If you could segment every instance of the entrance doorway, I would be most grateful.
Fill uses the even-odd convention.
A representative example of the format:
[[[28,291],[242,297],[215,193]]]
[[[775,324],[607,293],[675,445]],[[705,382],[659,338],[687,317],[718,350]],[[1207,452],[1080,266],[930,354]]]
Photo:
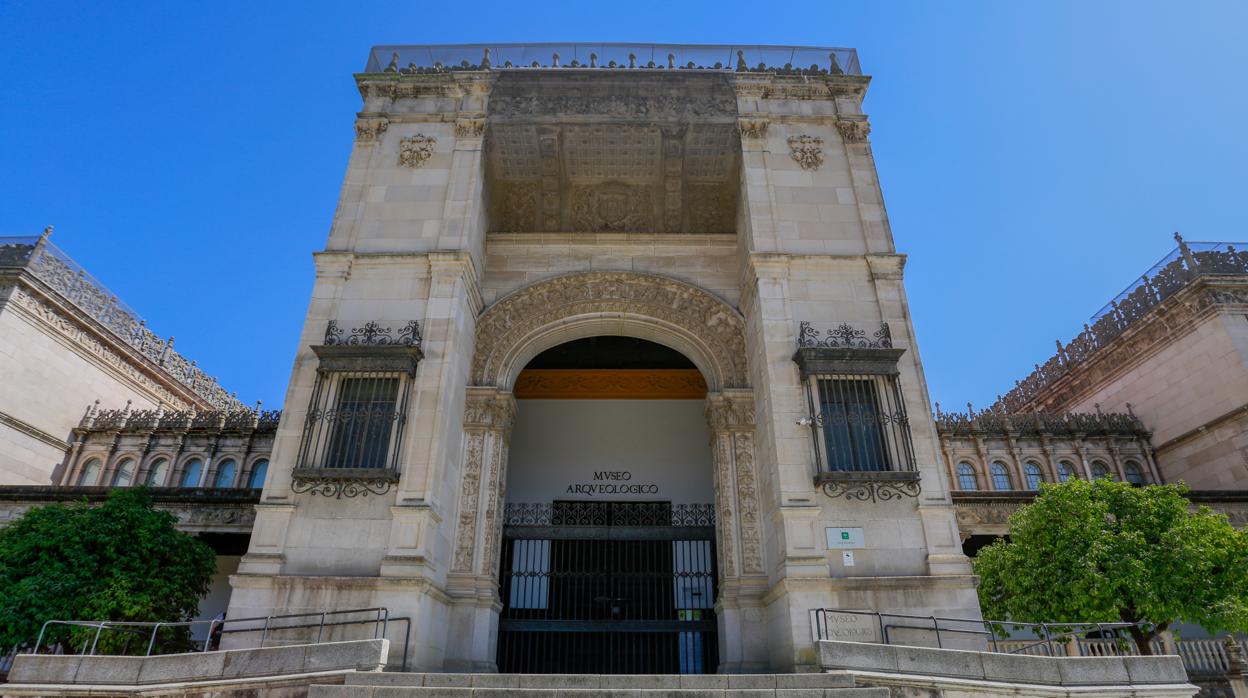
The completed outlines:
[[[703,409],[706,389],[700,375],[684,356],[659,344],[623,337],[596,337],[563,344],[535,357],[516,381],[517,415],[512,439],[500,563],[500,596],[504,607],[500,617],[497,665],[502,673],[714,673],[718,665],[717,625],[714,610],[717,582],[711,457]]]

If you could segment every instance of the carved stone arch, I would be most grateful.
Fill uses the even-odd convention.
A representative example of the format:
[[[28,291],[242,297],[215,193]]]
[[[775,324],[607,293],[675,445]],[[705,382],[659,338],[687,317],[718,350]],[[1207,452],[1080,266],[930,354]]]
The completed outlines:
[[[743,318],[734,307],[703,289],[671,278],[630,272],[584,272],[546,279],[504,297],[485,310],[477,321],[471,384],[508,389],[528,360],[543,350],[573,339],[597,335],[623,334],[656,341],[686,354],[702,371],[712,392],[748,386]]]

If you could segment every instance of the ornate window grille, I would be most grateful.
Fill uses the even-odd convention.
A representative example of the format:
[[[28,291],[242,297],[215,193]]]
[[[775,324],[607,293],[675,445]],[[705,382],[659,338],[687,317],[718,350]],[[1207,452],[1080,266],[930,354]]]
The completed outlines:
[[[798,422],[811,428],[816,467],[816,481],[828,495],[875,501],[904,496],[917,496],[919,485],[909,421],[898,377],[897,361],[905,350],[894,348],[887,323],[871,334],[844,323],[823,333],[802,322],[798,334],[798,349],[795,357],[805,389],[810,416]]]
[[[403,373],[380,371],[334,372],[322,371],[318,376],[306,422],[299,463],[299,468],[348,469],[356,468],[377,469],[396,469],[406,416],[406,404],[410,386]]]
[[[385,493],[398,480],[409,399],[418,363],[421,358],[419,325],[413,320],[396,332],[373,321],[346,334],[332,320],[327,328],[324,344],[311,347],[320,360],[305,423],[297,464],[292,476],[292,489],[297,493],[308,492],[336,498]]]

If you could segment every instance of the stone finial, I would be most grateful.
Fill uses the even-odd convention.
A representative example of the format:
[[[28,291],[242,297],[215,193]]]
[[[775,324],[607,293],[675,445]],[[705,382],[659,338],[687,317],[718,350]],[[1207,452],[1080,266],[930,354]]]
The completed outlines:
[[[597,61],[597,57],[596,53],[590,53],[590,63],[589,68],[598,68]]]
[[[840,66],[837,57],[835,53],[829,54],[830,62],[830,73],[836,75],[841,75],[845,73]]]
[[[1248,673],[1248,661],[1244,656],[1243,648],[1233,635],[1229,634],[1223,639],[1223,646],[1226,652],[1228,663],[1227,673],[1228,677],[1241,677]]]
[[[391,73],[398,72],[399,52],[394,52],[384,72]]]
[[[743,50],[737,50],[737,59],[736,70],[742,72],[748,71],[748,67],[744,58]]]
[[[96,399],[92,404],[88,406],[80,422],[80,427],[84,428],[88,428],[92,426],[96,414],[98,413],[99,409],[100,400]]]
[[[1194,271],[1198,268],[1198,263],[1190,248],[1177,230],[1174,234],[1174,238],[1177,242],[1180,253],[1188,269]]]
[[[629,63],[628,67],[631,69],[636,68],[636,57],[634,53],[629,53]]]
[[[557,52],[553,53],[552,62],[552,68],[556,68],[560,67],[559,60],[560,62],[560,57]]]
[[[489,70],[491,67],[491,59],[490,50],[488,47],[484,49],[482,61],[480,67],[484,70]]]
[[[934,407],[937,418],[941,418],[942,414],[940,403],[937,400],[934,404]]]
[[[49,225],[43,231],[40,237],[40,242],[45,242],[51,235],[53,231],[53,226]]]
[[[668,69],[676,69],[675,60],[675,54],[669,53],[667,57],[668,61],[667,65]]]

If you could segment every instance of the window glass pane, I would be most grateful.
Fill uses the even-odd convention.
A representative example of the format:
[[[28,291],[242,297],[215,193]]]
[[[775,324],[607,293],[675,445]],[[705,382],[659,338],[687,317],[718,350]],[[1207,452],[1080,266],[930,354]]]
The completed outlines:
[[[1040,467],[1034,463],[1027,463],[1025,466],[1025,473],[1028,489],[1037,490],[1040,483],[1044,480]]]
[[[198,487],[202,469],[202,462],[198,459],[193,459],[186,463],[182,480],[181,486],[191,488]]]
[[[973,466],[966,462],[959,464],[958,471],[959,488],[968,491],[973,491],[978,489],[977,480]]]
[[[1059,462],[1058,473],[1060,482],[1068,482],[1074,475],[1073,465],[1065,461]]]
[[[91,459],[84,467],[81,473],[77,484],[81,486],[95,486],[100,474],[101,464],[98,459]]]
[[[1094,461],[1091,466],[1092,477],[1097,478],[1110,477],[1110,475],[1106,464],[1100,461]]]
[[[393,377],[370,377],[366,378],[344,378],[340,383],[336,408],[331,415],[327,415],[333,425],[324,467],[353,468],[385,468],[391,432],[396,416],[395,409],[400,379]]]
[[[162,459],[153,464],[150,469],[145,482],[146,485],[152,487],[164,487],[168,469],[168,461]]]
[[[217,488],[228,488],[233,487],[236,465],[235,460],[227,460],[219,464],[216,478],[214,486]]]
[[[1127,481],[1134,485],[1144,485],[1144,480],[1141,468],[1134,462],[1128,461],[1124,468]]]
[[[263,459],[256,462],[253,467],[249,480],[248,486],[253,489],[262,489],[267,473],[268,459]]]
[[[994,462],[991,467],[991,472],[993,483],[994,490],[1010,490],[1012,487],[1007,469],[1005,465],[999,462]]]
[[[876,385],[868,380],[833,380],[819,380],[820,404],[828,468],[833,471],[883,471],[889,469],[888,455],[885,445]]]
[[[118,465],[113,477],[112,485],[118,487],[124,487],[128,486],[133,482],[135,463],[133,460],[127,460]]]

